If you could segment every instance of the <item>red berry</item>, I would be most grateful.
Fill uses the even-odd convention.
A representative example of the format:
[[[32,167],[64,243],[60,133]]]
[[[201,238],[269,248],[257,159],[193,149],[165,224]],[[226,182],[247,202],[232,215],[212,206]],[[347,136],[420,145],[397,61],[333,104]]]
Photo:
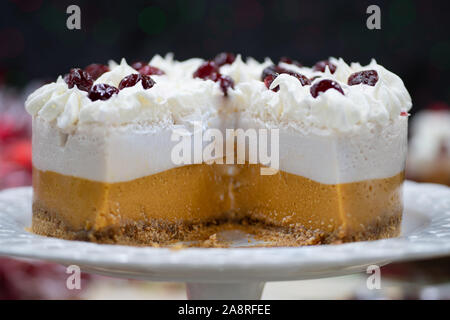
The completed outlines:
[[[149,89],[153,87],[155,83],[155,82],[150,76],[139,74],[131,74],[122,79],[119,85],[119,90],[123,90],[122,89],[127,87],[131,87],[135,85],[140,81],[142,82],[142,85],[144,89]]]
[[[278,75],[279,74],[268,74],[264,79],[264,83],[269,90],[270,88],[270,86],[275,79]],[[276,88],[270,89],[275,92],[279,91],[279,86],[274,87]]]
[[[216,65],[220,67],[221,66],[227,64],[232,64],[235,60],[235,56],[233,53],[229,53],[223,52],[216,55],[216,56],[213,61],[214,61]]]
[[[226,97],[227,95],[228,88],[234,88],[234,83],[232,79],[228,76],[224,76],[220,74],[218,65],[213,61],[206,61],[194,72],[193,76],[197,78],[197,77],[205,80],[211,80],[215,82],[219,81],[219,84]]]
[[[93,80],[90,74],[83,70],[79,68],[74,68],[70,70],[70,73],[65,75],[64,79],[66,83],[67,83],[69,88],[73,88],[76,84],[79,90],[87,91],[88,92],[93,84]]]
[[[93,86],[92,87],[89,91],[88,97],[93,101],[100,100],[107,100],[113,95],[119,93],[119,91],[116,87],[106,84],[97,84]]]
[[[403,111],[399,114],[402,116],[408,116],[409,115],[408,112],[404,111]]]
[[[299,67],[302,67],[302,64],[296,60],[292,60],[291,58],[284,56],[280,58],[279,62],[282,62],[288,64],[293,64]]]
[[[277,76],[280,72],[278,71],[283,70],[285,70],[280,67],[273,65],[272,65],[265,68],[262,73],[261,80],[264,81],[268,75],[270,75]]]
[[[303,86],[308,85],[312,84],[311,83],[310,79],[303,75],[295,72],[287,71],[289,72],[285,72],[288,74],[295,77],[299,80],[302,85]]]
[[[94,81],[100,77],[103,73],[110,71],[109,67],[107,65],[99,64],[91,64],[84,68],[84,70],[88,73],[89,73]]]
[[[131,66],[141,74],[149,76],[150,75],[161,75],[165,74],[163,71],[158,68],[151,66],[147,63],[143,61],[136,61],[138,62],[134,62]]]
[[[221,75],[219,76],[220,86],[224,94],[224,96],[227,96],[228,94],[227,92],[230,87],[234,89],[234,82],[231,77],[227,76],[223,76]]]
[[[372,86],[375,86],[378,80],[378,75],[376,71],[374,70],[365,70],[367,71],[362,71],[351,74],[348,79],[348,85],[353,85],[364,84]]]
[[[269,75],[273,77],[268,79],[276,78],[279,74],[288,74],[295,77],[301,82],[302,86],[311,84],[311,81],[305,76],[301,74],[283,68],[279,66],[272,65],[264,69],[262,75],[264,83]],[[271,82],[272,80],[267,80]],[[267,82],[266,85],[267,87]]]
[[[143,61],[138,61],[133,63],[132,62],[131,67],[138,71],[143,67],[149,64]]]
[[[194,78],[209,79],[216,81],[218,77],[219,71],[219,69],[215,62],[211,61],[206,61],[194,72],[193,76]]]
[[[344,95],[344,93],[342,89],[338,83],[332,80],[326,79],[324,80],[319,81],[321,82],[316,83],[310,88],[310,92],[313,97],[316,98],[320,92],[324,92],[330,89],[334,89],[338,91],[342,94]]]
[[[328,66],[331,73],[333,74],[336,70],[336,65],[327,60],[317,62],[313,67],[313,70],[316,71],[325,72],[326,66]]]
[[[138,70],[140,74],[149,76],[152,75],[164,75],[165,73],[161,70],[160,69],[149,65],[146,65],[144,66]]]

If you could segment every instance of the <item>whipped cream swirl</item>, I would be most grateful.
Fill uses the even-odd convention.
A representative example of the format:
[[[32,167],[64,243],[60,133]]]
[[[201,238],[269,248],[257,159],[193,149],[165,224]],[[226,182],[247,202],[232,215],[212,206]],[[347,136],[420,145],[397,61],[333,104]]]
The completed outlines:
[[[262,120],[278,123],[295,123],[304,128],[331,129],[342,131],[349,131],[362,124],[370,122],[385,125],[391,120],[399,119],[401,111],[409,111],[412,105],[410,96],[401,79],[372,60],[368,66],[362,66],[357,63],[347,64],[341,59],[329,58],[338,67],[333,75],[327,67],[325,72],[317,72],[310,68],[281,63],[281,67],[304,75],[310,78],[321,76],[313,81],[311,85],[302,86],[295,77],[287,74],[280,74],[272,83],[270,88],[280,87],[279,91],[275,92],[266,88],[263,82],[255,80],[239,84],[232,94],[235,101],[236,108]],[[347,85],[347,79],[352,73],[365,70],[377,70],[379,79],[375,86],[361,84],[352,86]],[[311,86],[324,79],[330,79],[336,81],[343,89],[344,95],[333,88],[321,93],[315,99],[310,92]]]
[[[280,62],[280,66],[311,78],[319,76],[311,85],[323,79],[331,79],[339,83],[344,91],[344,95],[332,89],[319,94],[317,98],[313,98],[310,93],[310,85],[302,86],[296,78],[287,74],[281,74],[271,83],[271,88],[280,87],[278,92],[268,90],[260,79],[263,69],[273,63],[268,57],[262,64],[251,58],[244,61],[239,54],[232,64],[222,66],[220,72],[233,78],[236,87],[229,90],[229,96],[225,99],[217,82],[193,78],[192,75],[204,60],[197,58],[181,61],[174,60],[172,53],[163,57],[156,55],[148,63],[164,71],[164,75],[151,75],[156,83],[152,88],[145,90],[140,83],[132,87],[125,88],[107,100],[91,101],[85,92],[75,87],[70,89],[60,76],[55,82],[43,86],[30,95],[25,104],[27,110],[31,115],[40,117],[49,122],[56,121],[57,126],[64,131],[73,130],[78,125],[93,123],[116,125],[138,122],[155,122],[182,123],[186,121],[207,119],[224,109],[244,112],[255,118],[277,124],[284,123],[295,123],[305,127],[342,131],[348,131],[363,124],[374,123],[382,125],[399,118],[402,111],[408,111],[412,106],[410,96],[401,79],[372,60],[368,66],[362,66],[358,63],[347,64],[343,59],[330,58],[331,62],[337,66],[334,75],[326,68],[325,72],[318,72],[310,69]],[[94,83],[104,83],[118,87],[119,83],[124,77],[137,72],[123,58],[121,63],[109,62],[110,71],[103,74]],[[361,85],[347,86],[347,79],[351,74],[363,70],[377,70],[379,79],[375,86]]]

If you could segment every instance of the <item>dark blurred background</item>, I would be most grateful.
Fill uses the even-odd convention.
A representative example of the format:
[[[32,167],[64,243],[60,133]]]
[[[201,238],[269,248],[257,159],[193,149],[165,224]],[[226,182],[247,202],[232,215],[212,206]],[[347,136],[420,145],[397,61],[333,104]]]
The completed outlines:
[[[382,1],[312,1],[278,0],[274,1],[242,0],[228,1],[224,0],[126,1],[3,0],[0,4],[0,84],[22,87],[35,78],[54,80],[58,74],[65,74],[72,66],[82,67],[93,62],[106,62],[110,59],[118,60],[124,56],[130,61],[141,59],[150,59],[156,53],[174,52],[178,60],[196,56],[208,58],[221,51],[231,51],[261,59],[268,56],[275,60],[284,55],[296,58],[307,66],[330,56],[342,57],[347,61],[359,61],[365,64],[373,57],[381,64],[401,76],[413,97],[414,111],[436,101],[450,101],[450,82],[446,81],[450,70],[449,1],[422,1],[404,0]],[[66,25],[66,9],[72,3],[81,7],[81,30],[67,30]],[[381,8],[381,30],[368,30],[366,26],[366,8],[373,3]]]

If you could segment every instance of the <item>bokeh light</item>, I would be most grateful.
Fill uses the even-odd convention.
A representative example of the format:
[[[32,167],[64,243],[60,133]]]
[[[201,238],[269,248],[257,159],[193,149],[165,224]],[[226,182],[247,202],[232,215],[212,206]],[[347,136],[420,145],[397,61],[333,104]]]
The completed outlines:
[[[145,8],[139,15],[138,18],[138,22],[141,29],[146,33],[150,35],[155,35],[161,33],[165,29],[166,25],[166,15],[161,8],[154,6]]]
[[[0,51],[0,59],[7,58],[12,58],[16,57],[23,52],[24,48],[24,40],[22,32],[16,28],[5,28],[0,30],[0,44],[1,42]]]
[[[43,0],[10,0],[14,3],[19,7],[19,9],[25,12],[30,12],[38,10],[41,6],[43,2]]]

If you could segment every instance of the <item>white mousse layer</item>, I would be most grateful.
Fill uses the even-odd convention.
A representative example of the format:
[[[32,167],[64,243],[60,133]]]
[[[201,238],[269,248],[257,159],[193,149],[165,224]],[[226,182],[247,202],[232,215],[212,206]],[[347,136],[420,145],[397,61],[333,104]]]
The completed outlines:
[[[128,181],[154,174],[183,165],[183,163],[175,163],[172,152],[179,140],[171,141],[172,131],[181,129],[191,138],[191,163],[195,163],[194,154],[194,127],[166,124],[148,127],[137,125],[110,127],[80,126],[74,133],[64,134],[56,126],[36,117],[33,122],[33,163],[36,168],[45,171],[52,171],[71,176],[109,183]],[[373,125],[357,131],[331,135],[327,132],[306,132],[292,125],[277,127],[279,131],[279,170],[305,177],[320,183],[329,184],[347,183],[365,180],[390,177],[404,170],[407,138],[407,117],[400,118],[386,126]],[[202,129],[217,128],[223,134],[225,143],[225,129],[235,127],[244,129],[275,128],[274,126],[244,115],[236,122],[231,116],[226,121],[217,118],[209,121]],[[209,142],[201,141],[202,151]],[[268,151],[273,142],[269,139]]]

